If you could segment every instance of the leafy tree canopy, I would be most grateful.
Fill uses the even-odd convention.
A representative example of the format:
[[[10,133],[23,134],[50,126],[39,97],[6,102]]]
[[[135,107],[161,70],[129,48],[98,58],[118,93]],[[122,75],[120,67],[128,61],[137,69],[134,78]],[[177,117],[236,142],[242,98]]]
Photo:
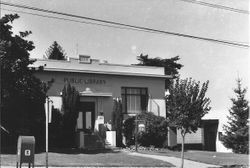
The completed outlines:
[[[222,138],[222,141],[224,145],[228,148],[232,149],[234,153],[249,153],[249,130],[248,126],[249,110],[248,102],[245,98],[245,93],[246,95],[247,90],[246,88],[242,88],[241,80],[237,78],[237,88],[234,89],[234,93],[236,94],[236,98],[231,98],[232,103],[232,107],[229,111],[228,121],[228,125],[224,125],[225,134]]]
[[[0,23],[0,43],[1,79],[1,108],[2,112],[1,123],[12,135],[29,134],[35,134],[35,131],[38,131],[38,126],[42,124],[44,111],[43,104],[45,100],[46,94],[48,88],[46,84],[41,82],[40,80],[33,75],[33,71],[28,66],[36,60],[29,59],[29,52],[34,49],[33,42],[25,39],[31,32],[30,31],[20,32],[19,35],[15,35],[12,31],[12,27],[9,23],[20,17],[16,14],[5,15],[5,16],[1,18]]]
[[[47,59],[62,60],[66,60],[66,55],[64,51],[60,45],[59,45],[55,40],[51,46],[50,46],[46,52],[45,58],[46,57]]]
[[[208,88],[208,81],[204,83],[200,87],[200,82],[197,82],[191,78],[182,80],[182,79],[177,78],[174,83],[170,86],[169,93],[170,91],[170,95],[167,99],[167,107],[168,105],[167,117],[172,125],[176,127],[178,128],[176,129],[181,129],[184,134],[194,132],[197,130],[200,125],[201,119],[211,108],[209,106],[210,102],[209,98],[205,97],[205,94]]]
[[[197,82],[191,78],[182,80],[178,78],[170,86],[169,90],[170,94],[166,102],[167,107],[167,111],[166,116],[169,122],[169,124],[175,127],[181,131],[182,141],[182,152],[181,156],[182,162],[181,167],[183,167],[184,159],[184,145],[185,135],[188,133],[196,132],[201,123],[201,119],[210,109],[209,105],[210,103],[210,99],[204,96],[208,88],[208,81],[204,83],[200,86],[200,82]]]

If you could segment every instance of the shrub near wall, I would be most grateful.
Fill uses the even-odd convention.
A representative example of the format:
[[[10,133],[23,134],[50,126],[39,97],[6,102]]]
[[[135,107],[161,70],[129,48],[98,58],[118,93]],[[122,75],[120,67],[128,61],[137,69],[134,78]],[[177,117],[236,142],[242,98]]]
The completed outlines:
[[[163,147],[165,142],[167,138],[167,134],[168,130],[167,127],[168,125],[164,117],[157,116],[150,112],[147,113],[142,113],[138,115],[138,120],[140,120],[145,121],[146,125],[146,127],[145,131],[141,132],[138,133],[138,143],[142,146],[148,147],[152,145],[156,147]],[[135,121],[135,117],[131,117],[126,120],[125,119],[123,132],[126,139],[126,145],[129,146],[135,144],[134,139]]]
[[[49,147],[56,148],[58,148],[62,146],[61,138],[62,140],[63,138],[63,116],[59,109],[57,109],[53,107],[52,110],[52,120],[50,124],[49,125]]]
[[[135,117],[131,117],[129,118],[124,121],[123,128],[123,133],[126,139],[126,146],[134,145],[135,143],[134,139],[135,123]]]

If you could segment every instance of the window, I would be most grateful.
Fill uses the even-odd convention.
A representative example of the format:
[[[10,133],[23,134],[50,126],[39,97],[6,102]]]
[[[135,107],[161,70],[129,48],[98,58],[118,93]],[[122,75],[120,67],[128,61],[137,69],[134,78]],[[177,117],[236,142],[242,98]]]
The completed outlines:
[[[84,55],[79,55],[79,62],[82,63],[90,63],[90,56]]]
[[[136,114],[147,110],[148,100],[148,93],[147,88],[136,88],[122,87],[122,103],[123,113],[129,113]]]

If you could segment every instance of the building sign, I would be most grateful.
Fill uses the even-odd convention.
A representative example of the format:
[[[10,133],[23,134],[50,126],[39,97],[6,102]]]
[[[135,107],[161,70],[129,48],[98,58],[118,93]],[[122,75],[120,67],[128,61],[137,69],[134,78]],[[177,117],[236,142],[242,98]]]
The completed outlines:
[[[90,79],[75,78],[64,78],[64,82],[68,82],[74,84],[90,84],[94,85],[94,84],[98,85],[102,85],[106,84],[106,80],[102,79],[88,78]]]

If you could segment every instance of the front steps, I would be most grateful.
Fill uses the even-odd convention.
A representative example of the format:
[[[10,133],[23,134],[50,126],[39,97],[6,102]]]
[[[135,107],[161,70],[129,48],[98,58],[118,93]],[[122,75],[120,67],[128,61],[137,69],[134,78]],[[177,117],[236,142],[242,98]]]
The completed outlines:
[[[77,135],[76,140],[77,138],[77,146],[79,149],[94,150],[101,149],[105,149],[105,144],[106,146],[105,140],[100,136],[99,136],[97,132],[87,134],[82,131],[80,132],[78,132]]]

